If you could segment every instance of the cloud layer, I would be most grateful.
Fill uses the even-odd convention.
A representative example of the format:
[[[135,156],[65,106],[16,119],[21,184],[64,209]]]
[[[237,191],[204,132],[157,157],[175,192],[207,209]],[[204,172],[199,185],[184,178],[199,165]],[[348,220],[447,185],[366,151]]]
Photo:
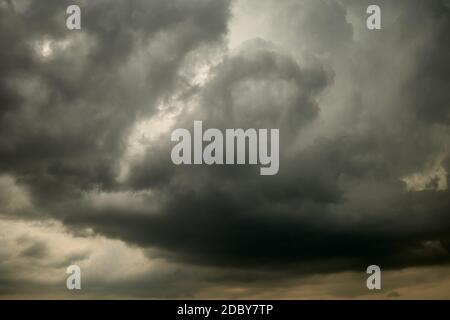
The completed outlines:
[[[450,136],[448,34],[450,30],[450,9],[448,1],[374,1],[382,7],[383,30],[370,31],[365,28],[367,1],[288,1],[250,0],[230,1],[164,0],[117,2],[113,1],[79,2],[82,10],[82,31],[68,31],[65,27],[65,10],[70,1],[0,1],[0,117],[0,229],[5,240],[5,263],[0,263],[0,294],[12,295],[35,288],[36,276],[26,274],[25,264],[50,260],[47,284],[55,285],[65,276],[55,271],[70,260],[91,269],[92,296],[162,296],[215,295],[213,288],[230,289],[229,296],[234,297],[239,287],[253,286],[247,296],[263,295],[274,283],[302,279],[315,279],[316,275],[339,274],[353,279],[371,263],[393,271],[424,266],[445,277],[450,255],[449,141]],[[170,159],[170,132],[175,128],[192,128],[193,120],[202,120],[206,128],[280,128],[280,170],[277,176],[260,177],[257,166],[174,166]],[[107,285],[100,271],[104,262],[87,244],[108,255],[115,247],[121,259],[139,262],[143,268],[122,275]],[[65,238],[70,249],[53,250],[46,239],[23,236],[37,224],[50,224],[55,239]],[[338,286],[336,296],[362,296],[364,292]],[[7,232],[10,225],[24,232]],[[289,289],[297,297],[297,289]]]

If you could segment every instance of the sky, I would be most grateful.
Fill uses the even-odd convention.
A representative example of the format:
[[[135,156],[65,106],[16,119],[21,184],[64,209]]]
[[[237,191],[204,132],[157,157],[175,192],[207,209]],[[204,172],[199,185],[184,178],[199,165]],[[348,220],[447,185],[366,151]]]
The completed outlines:
[[[450,107],[450,40],[450,0],[134,0],[128,1],[0,0],[0,299],[185,299],[450,299]],[[276,128],[280,130],[280,163],[278,175],[260,176],[258,165],[173,165],[171,133],[175,128],[190,128],[199,119],[205,128]],[[382,269],[382,290],[366,289],[366,267],[377,264]],[[66,268],[73,264],[81,267],[82,291],[66,289]],[[371,3],[381,6],[382,30],[367,30],[367,8]],[[81,7],[81,30],[66,29],[66,8],[73,3]]]

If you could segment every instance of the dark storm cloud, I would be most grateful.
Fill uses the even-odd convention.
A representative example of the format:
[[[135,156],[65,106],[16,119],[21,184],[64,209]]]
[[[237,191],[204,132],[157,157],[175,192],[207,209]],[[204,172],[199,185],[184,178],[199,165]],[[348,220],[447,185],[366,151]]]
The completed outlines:
[[[162,255],[176,262],[279,272],[306,274],[347,270],[364,270],[368,264],[379,264],[386,268],[443,263],[449,262],[450,206],[449,190],[435,189],[408,191],[402,178],[434,166],[437,158],[444,157],[438,164],[448,172],[449,61],[446,55],[448,51],[449,9],[445,1],[379,1],[386,16],[383,30],[370,33],[364,27],[366,2],[334,1],[267,2],[271,19],[286,18],[272,28],[280,38],[251,40],[224,54],[204,86],[190,87],[180,74],[188,55],[203,46],[222,46],[229,21],[229,3],[225,1],[144,1],[83,3],[83,31],[71,33],[64,29],[64,2],[35,1],[25,8],[0,7],[0,41],[6,49],[0,52],[0,170],[13,176],[29,191],[37,212],[62,221],[76,233],[88,228],[100,234],[146,248],[154,248]],[[148,146],[142,160],[132,163],[127,178],[118,183],[119,160],[125,152],[128,135],[136,121],[156,114],[159,101],[194,105],[192,110],[186,107],[175,118],[175,126],[191,129],[194,120],[203,120],[205,128],[280,128],[280,170],[277,176],[261,177],[253,166],[176,167],[170,161],[170,132]],[[45,41],[46,37],[55,41],[72,40],[76,46],[45,59],[36,55],[35,42]],[[231,272],[216,276],[216,281],[246,280],[250,275]],[[155,284],[151,281],[142,286],[149,290],[180,277],[168,275]],[[101,194],[110,196],[106,204],[95,199]],[[133,289],[140,281],[117,285]],[[21,216],[17,211],[9,210],[10,215]],[[447,175],[429,179],[447,179]]]
[[[21,3],[23,8],[12,11],[2,6],[1,15],[1,62],[0,167],[2,171],[15,174],[33,189],[38,202],[48,203],[51,198],[57,201],[75,196],[80,189],[90,189],[97,185],[106,188],[112,188],[119,155],[123,150],[124,138],[129,128],[139,116],[152,113],[158,100],[170,94],[176,83],[179,66],[189,52],[202,44],[219,40],[225,31],[228,9],[226,1],[133,1],[129,2],[111,1],[98,1],[94,3],[82,3],[83,17],[83,31],[68,32],[65,27],[65,9],[70,1],[32,1]],[[69,50],[57,52],[47,60],[36,53],[36,46],[51,40],[50,45],[58,46],[58,41],[69,41]]]
[[[22,251],[21,251],[20,255],[24,257],[31,258],[44,258],[47,254],[47,248],[44,242],[36,242],[30,245]]]

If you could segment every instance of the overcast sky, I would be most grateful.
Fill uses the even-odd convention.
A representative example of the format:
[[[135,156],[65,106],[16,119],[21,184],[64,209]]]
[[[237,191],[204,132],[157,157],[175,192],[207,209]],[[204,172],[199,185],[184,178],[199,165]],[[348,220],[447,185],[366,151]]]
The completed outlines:
[[[449,185],[450,157],[450,40],[450,2],[446,0],[229,0],[146,0],[120,1],[0,0],[0,298],[450,298],[450,196]],[[259,166],[175,166],[171,160],[171,132],[176,128],[192,129],[194,120],[202,120],[204,128],[280,128],[280,166],[278,175],[259,176]],[[82,290],[76,293],[65,289],[66,269],[71,263],[81,266]],[[375,263],[383,269],[382,291],[366,290],[366,267]],[[77,3],[81,8],[82,28],[72,31],[66,30],[66,6]],[[378,4],[382,11],[382,30],[366,29],[367,5]]]

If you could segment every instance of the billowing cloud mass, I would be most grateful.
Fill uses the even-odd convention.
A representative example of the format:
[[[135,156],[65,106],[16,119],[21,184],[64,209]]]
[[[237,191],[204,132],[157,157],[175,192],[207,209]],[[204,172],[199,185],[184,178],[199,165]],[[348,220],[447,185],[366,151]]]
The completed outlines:
[[[450,68],[449,51],[450,3],[445,0],[358,1],[348,0],[218,0],[50,1],[0,1],[0,239],[0,296],[7,297],[67,297],[210,297],[214,298],[401,297],[450,297],[450,197],[448,173],[450,169]],[[192,129],[194,120],[202,120],[205,128],[280,128],[280,169],[277,175],[260,177],[258,165],[206,166],[175,166],[171,160],[171,131],[176,128]],[[372,293],[365,288],[366,267],[373,263],[386,270],[382,292]],[[80,265],[84,276],[82,294],[65,290],[65,268],[72,263]],[[79,3],[82,15],[82,30],[68,30],[65,23],[67,5]],[[366,29],[367,5],[378,4],[382,10],[382,30]]]

